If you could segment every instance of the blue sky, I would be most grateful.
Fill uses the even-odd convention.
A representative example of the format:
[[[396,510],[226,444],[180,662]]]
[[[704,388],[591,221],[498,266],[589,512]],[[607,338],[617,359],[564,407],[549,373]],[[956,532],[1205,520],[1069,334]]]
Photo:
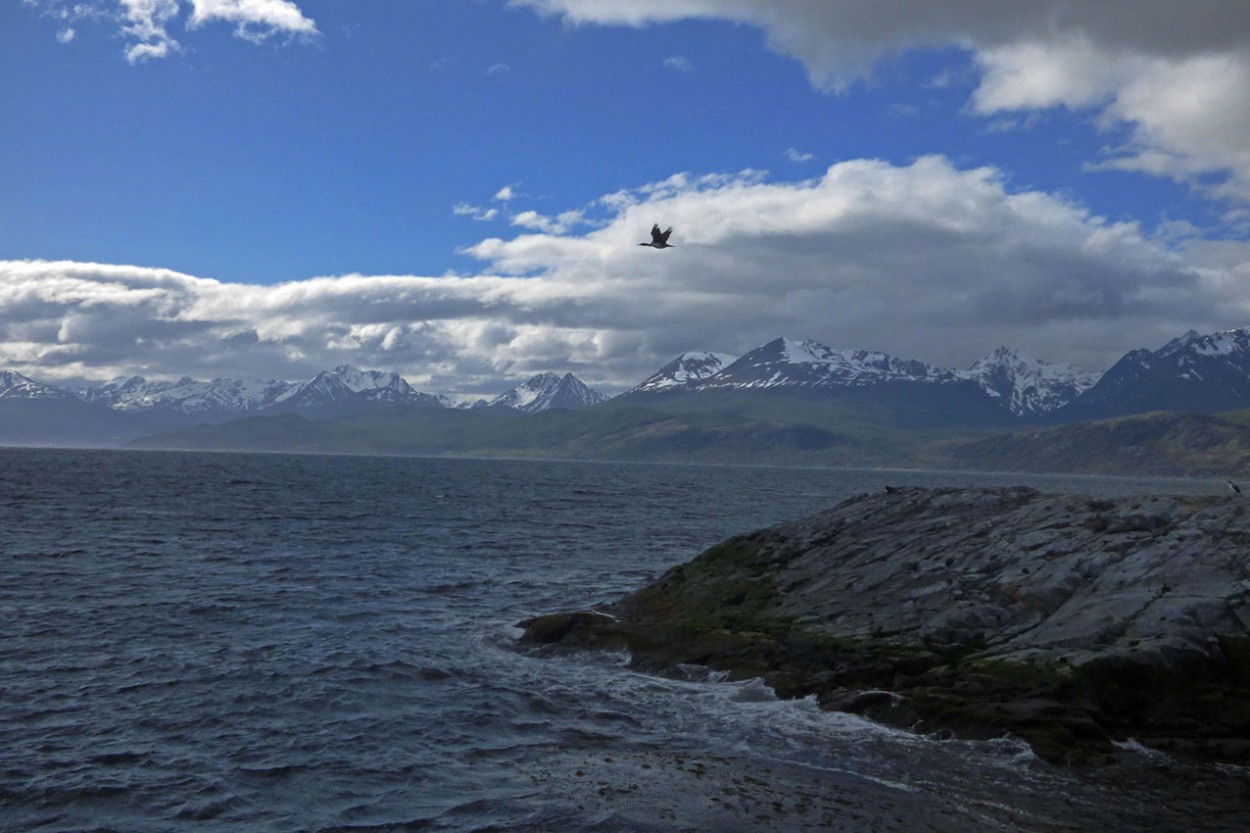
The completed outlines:
[[[1220,0],[1109,0],[1102,4],[945,2],[634,0],[93,0],[0,0],[0,308],[0,367],[52,382],[129,374],[298,378],[340,363],[396,371],[432,392],[498,392],[532,372],[570,370],[609,393],[632,384],[684,349],[740,353],[781,334],[961,367],[1003,343],[1041,357],[1102,370],[1128,349],[1156,346],[1189,328],[1208,331],[1250,324],[1246,238],[1250,184],[1250,11]],[[672,251],[638,249],[652,222],[675,225]]]

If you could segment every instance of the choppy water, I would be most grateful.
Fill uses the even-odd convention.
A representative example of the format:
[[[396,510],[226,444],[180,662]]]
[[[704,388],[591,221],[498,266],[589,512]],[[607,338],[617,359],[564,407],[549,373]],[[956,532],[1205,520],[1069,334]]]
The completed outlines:
[[[885,483],[1028,482],[1053,490],[1206,492],[1224,487],[1213,482],[1005,477],[825,470],[0,449],[0,831],[754,831],[1243,831],[1250,816],[1250,778],[1244,770],[1185,766],[1129,748],[1116,768],[1073,771],[1051,769],[1014,742],[970,743],[917,738],[799,702],[778,702],[760,684],[669,680],[635,674],[609,656],[539,660],[514,650],[515,622],[528,615],[612,600],[728,535],[799,516]]]

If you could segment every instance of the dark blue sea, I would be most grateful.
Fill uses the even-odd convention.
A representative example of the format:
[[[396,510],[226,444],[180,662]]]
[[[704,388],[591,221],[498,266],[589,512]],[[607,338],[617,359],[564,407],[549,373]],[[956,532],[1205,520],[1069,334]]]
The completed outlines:
[[[1225,488],[1213,481],[1048,478],[904,472],[512,461],[0,449],[0,830],[29,832],[300,831],[1001,831],[1246,831],[1250,822],[1250,777],[1244,769],[1186,765],[1126,743],[1115,767],[1053,769],[1013,740],[979,743],[922,738],[816,708],[811,701],[778,702],[759,682],[726,683],[706,674],[681,681],[633,673],[617,655],[535,658],[515,649],[516,622],[530,615],[610,602],[725,537],[827,508],[840,499],[889,484],[1028,483],[1050,491],[1202,493]]]

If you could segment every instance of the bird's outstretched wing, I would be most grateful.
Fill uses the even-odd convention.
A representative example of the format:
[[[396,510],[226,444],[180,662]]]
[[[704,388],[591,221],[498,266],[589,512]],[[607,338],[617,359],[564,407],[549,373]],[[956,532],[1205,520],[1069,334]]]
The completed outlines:
[[[653,227],[651,231],[652,243],[662,243],[664,239],[658,223],[653,225]]]
[[[658,224],[653,232],[653,238],[658,242],[662,244],[666,244],[672,232],[672,226],[660,234],[659,232]]]

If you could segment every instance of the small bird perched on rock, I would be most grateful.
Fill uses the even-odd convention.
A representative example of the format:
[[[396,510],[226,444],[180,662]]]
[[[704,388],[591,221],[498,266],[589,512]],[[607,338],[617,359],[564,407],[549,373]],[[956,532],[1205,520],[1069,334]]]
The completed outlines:
[[[655,223],[651,231],[652,240],[649,242],[639,243],[638,246],[645,246],[660,249],[673,247],[667,242],[673,230],[671,227],[661,232],[659,225]]]

